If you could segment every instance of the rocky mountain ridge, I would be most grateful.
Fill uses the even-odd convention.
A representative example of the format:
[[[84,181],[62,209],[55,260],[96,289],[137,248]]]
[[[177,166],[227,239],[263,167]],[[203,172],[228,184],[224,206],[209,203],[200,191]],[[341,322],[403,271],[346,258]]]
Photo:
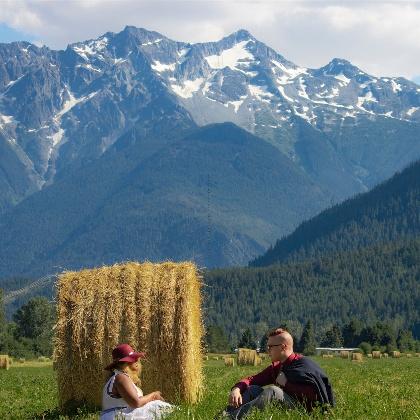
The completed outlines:
[[[384,125],[389,137],[393,124],[403,124],[408,131],[416,131],[420,122],[420,86],[403,78],[372,77],[345,60],[335,59],[321,69],[309,69],[297,66],[256,39],[247,30],[240,30],[216,42],[192,44],[173,41],[156,32],[127,26],[122,32],[105,34],[97,39],[71,44],[62,52],[24,42],[0,44],[0,148],[4,157],[0,159],[0,183],[3,187],[3,207],[8,207],[54,181],[55,177],[73,165],[84,165],[100,156],[120,137],[135,125],[142,125],[144,137],[168,130],[167,121],[178,121],[180,127],[191,127],[220,122],[232,122],[274,145],[329,190],[337,200],[367,188],[409,163],[411,158],[401,157],[388,173],[383,174],[353,156],[346,148],[348,133],[366,125]],[[327,174],[322,172],[317,154],[327,157]],[[405,152],[420,155],[419,145],[411,142]],[[334,184],[335,177],[341,180],[343,191]]]

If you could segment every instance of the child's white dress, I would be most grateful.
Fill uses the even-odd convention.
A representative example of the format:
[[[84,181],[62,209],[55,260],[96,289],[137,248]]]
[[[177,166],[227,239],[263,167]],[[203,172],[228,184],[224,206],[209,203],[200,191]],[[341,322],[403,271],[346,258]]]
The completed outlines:
[[[112,391],[115,379],[118,374],[126,374],[115,369],[113,374],[103,388],[102,405],[102,411],[100,416],[100,420],[158,420],[173,410],[176,407],[164,401],[158,400],[152,401],[139,408],[130,408],[123,398],[117,398],[112,396]],[[133,388],[134,386],[139,397],[143,396],[143,391],[132,382]]]

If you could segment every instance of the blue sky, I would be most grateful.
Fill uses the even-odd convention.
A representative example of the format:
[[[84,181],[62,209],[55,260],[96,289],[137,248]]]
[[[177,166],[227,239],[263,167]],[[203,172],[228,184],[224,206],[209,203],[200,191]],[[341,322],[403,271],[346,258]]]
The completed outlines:
[[[70,43],[96,38],[109,31],[120,32],[127,24],[157,31],[172,39],[187,42],[200,42],[217,40],[241,28],[249,30],[255,37],[298,65],[311,68],[321,67],[336,57],[347,59],[364,71],[376,76],[396,77],[401,76],[420,82],[420,2],[415,0],[368,0],[364,1],[336,0],[188,0],[14,0],[8,1],[0,0],[0,42],[26,39],[39,45],[44,44],[53,49],[64,49]]]
[[[15,41],[20,41],[24,40],[27,41],[32,42],[36,39],[35,38],[34,36],[23,32],[12,28],[5,24],[0,22],[0,42],[3,43],[7,43]]]

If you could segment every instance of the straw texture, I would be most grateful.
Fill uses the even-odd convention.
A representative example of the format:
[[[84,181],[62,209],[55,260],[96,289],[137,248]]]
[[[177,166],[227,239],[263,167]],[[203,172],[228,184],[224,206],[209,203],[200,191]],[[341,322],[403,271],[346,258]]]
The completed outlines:
[[[166,399],[174,402],[182,400],[191,403],[197,402],[202,394],[203,375],[202,370],[202,343],[203,329],[201,310],[201,280],[193,263],[165,263],[159,264],[130,262],[96,269],[63,273],[58,279],[58,321],[56,327],[54,362],[57,373],[60,405],[64,406],[77,401],[100,405],[103,385],[107,374],[104,369],[111,361],[112,348],[121,343],[129,343],[135,350],[147,352],[147,359],[142,362],[142,386],[145,393],[159,389]]]

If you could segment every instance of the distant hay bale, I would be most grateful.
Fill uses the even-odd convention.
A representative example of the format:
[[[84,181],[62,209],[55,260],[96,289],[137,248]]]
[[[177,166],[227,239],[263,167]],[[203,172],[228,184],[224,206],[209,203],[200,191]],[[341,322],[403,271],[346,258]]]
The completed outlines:
[[[235,359],[232,357],[226,357],[225,356],[224,361],[225,366],[234,367],[235,365]]]
[[[238,365],[248,365],[255,366],[256,360],[255,360],[258,356],[256,350],[249,349],[245,348],[239,348],[238,351]]]
[[[416,357],[420,357],[420,353],[415,353]]]
[[[372,351],[372,358],[375,359],[380,359],[381,357],[381,352],[379,351]]]
[[[322,354],[322,358],[326,359],[329,358],[328,354]]]
[[[38,362],[44,362],[42,363],[46,362],[48,362],[51,360],[47,357],[41,356],[39,357],[38,358]]]
[[[17,360],[19,361],[17,362],[22,364],[26,362],[26,359],[24,358],[20,358]]]
[[[257,356],[259,355],[257,353],[254,359],[254,366],[258,366],[262,364],[262,360],[261,357]]]
[[[406,355],[407,358],[411,358],[412,356],[412,354],[408,353]]]
[[[373,357],[371,353],[367,354],[368,359],[369,358],[372,358]]]
[[[393,358],[399,358],[401,357],[401,353],[398,351],[392,351],[391,354]]]
[[[57,297],[58,319],[56,330],[54,354],[54,367],[57,371],[60,407],[77,402],[100,405],[103,386],[107,375],[103,368],[110,363],[112,349],[120,343],[130,343],[137,351],[146,351],[147,357],[142,363],[142,387],[145,393],[159,389],[168,401],[183,401],[193,404],[200,399],[203,389],[202,354],[201,342],[203,334],[203,327],[201,311],[201,280],[193,263],[165,263],[159,264],[131,262],[107,267],[77,272],[65,272],[59,276]]]
[[[350,353],[351,352],[342,350],[341,352],[340,350],[340,357],[343,359],[349,359],[350,355]]]
[[[10,359],[8,355],[0,355],[0,369],[2,369],[9,370],[10,366]]]
[[[362,361],[363,359],[363,355],[360,353],[352,353],[352,360],[355,361]]]
[[[385,358],[388,358],[389,357],[388,353],[383,353],[383,355],[381,355]]]

